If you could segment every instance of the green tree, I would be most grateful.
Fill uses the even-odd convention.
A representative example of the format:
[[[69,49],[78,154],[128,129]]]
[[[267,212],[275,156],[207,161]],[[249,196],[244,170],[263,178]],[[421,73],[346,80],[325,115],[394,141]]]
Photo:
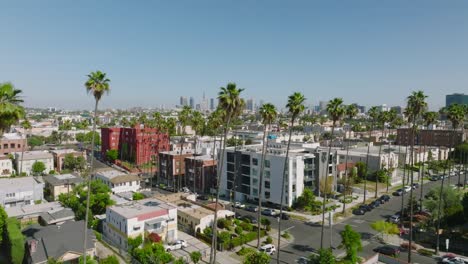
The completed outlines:
[[[339,234],[341,234],[342,242],[340,245],[340,248],[344,248],[346,252],[346,255],[344,259],[348,261],[352,264],[358,263],[358,257],[357,253],[361,251],[362,251],[361,236],[358,232],[354,231],[350,225],[346,225],[344,230]]]
[[[44,140],[43,138],[39,136],[33,136],[35,135],[28,137],[28,144],[32,150],[33,149],[36,147],[41,146],[44,144]]]
[[[141,193],[135,192],[137,193],[133,193],[132,199],[135,200],[140,200],[145,198],[145,196]]]
[[[118,157],[118,151],[115,149],[111,149],[106,152],[106,158],[111,162],[115,162],[115,161]]]
[[[218,108],[222,109],[224,125],[223,130],[223,140],[222,153],[226,153],[226,148],[227,134],[232,120],[236,119],[242,112],[245,106],[245,102],[240,96],[240,95],[244,89],[238,89],[235,83],[228,83],[227,87],[221,87],[221,90],[218,95],[219,105],[218,103]],[[214,223],[217,223],[219,196],[220,191],[221,173],[223,168],[224,156],[226,155],[221,155],[219,169],[217,172],[216,195],[215,204]],[[210,254],[210,263],[216,263],[216,250],[217,236],[214,236],[212,243]],[[217,225],[213,225],[213,233],[216,234]]]
[[[384,234],[385,235],[387,236],[390,235],[395,235],[399,234],[399,229],[397,225],[393,223],[388,222],[383,220],[378,220],[380,221],[373,222],[371,225],[372,229],[382,234],[382,239]]]
[[[331,249],[319,249],[318,254],[313,254],[309,257],[311,264],[334,264],[336,263],[336,259]]]
[[[23,262],[25,250],[25,241],[20,229],[20,225],[19,221],[15,218],[8,218],[6,221],[6,227],[4,230],[2,242],[5,249],[6,249],[7,257],[12,264],[22,264]]]
[[[94,170],[94,149],[97,144],[97,136],[99,135],[96,131],[96,127],[98,119],[97,116],[98,108],[98,104],[102,97],[105,93],[109,93],[110,89],[110,79],[107,78],[105,73],[99,71],[91,72],[88,76],[87,74],[88,79],[85,83],[85,87],[87,92],[92,94],[95,100],[94,114],[93,121],[93,127],[91,137],[91,169],[90,174],[92,174]],[[88,224],[90,204],[90,199],[91,183],[90,178],[86,179],[88,192],[87,197],[85,215],[85,228]],[[86,250],[87,232],[85,232],[83,242],[84,260],[85,264],[86,264]]]
[[[129,250],[128,250],[130,254],[136,249],[143,243],[143,239],[141,235],[138,236],[134,238],[128,238],[128,242],[127,242]]]
[[[111,255],[99,261],[99,264],[119,264],[118,258],[114,255]]]
[[[88,263],[89,264],[97,264],[99,263],[90,256],[85,256],[87,257],[81,256],[79,259],[79,264],[84,264]],[[84,260],[85,258],[85,262]]]
[[[174,259],[172,255],[166,251],[161,243],[153,243],[149,244],[149,243],[144,246],[145,247],[140,248],[136,248],[132,251],[131,255],[137,260],[141,263],[152,263],[159,264],[170,263]]]
[[[267,103],[262,105],[259,111],[262,118],[262,122],[264,127],[263,133],[262,144],[262,152],[260,164],[260,178],[258,184],[258,206],[257,219],[260,219],[261,215],[262,208],[263,190],[262,192],[264,170],[265,160],[265,154],[267,149],[267,145],[266,138],[268,131],[271,130],[271,125],[276,119],[278,114],[275,106],[271,103]],[[260,233],[261,229],[260,226],[261,222],[258,222],[257,235],[257,248],[260,248]]]
[[[5,131],[9,130],[12,125],[17,123],[19,120],[25,116],[25,111],[22,105],[23,101],[21,97],[22,91],[16,88],[10,83],[0,83],[0,138]]]
[[[33,163],[32,167],[32,171],[33,175],[38,175],[42,174],[45,170],[46,168],[44,163],[40,161],[37,161]]]
[[[199,251],[192,251],[190,254],[190,259],[191,259],[193,263],[197,264],[201,259],[202,255]]]
[[[84,137],[85,141],[85,143],[91,143],[92,146],[97,146],[101,145],[101,139],[99,134],[100,133],[91,131],[87,133],[86,133]],[[94,142],[93,141],[93,134],[95,135]]]
[[[244,260],[243,263],[244,264],[266,264],[270,263],[270,256],[263,252],[254,252],[252,253],[247,255]]]
[[[326,158],[326,164],[329,164],[329,159],[331,151],[334,132],[337,123],[341,120],[345,113],[345,109],[343,105],[343,100],[340,98],[334,98],[328,102],[327,107],[327,111],[329,115],[332,120],[332,125],[331,134],[332,138],[330,140]],[[324,186],[326,190],[328,183],[328,179],[330,178],[328,174],[328,170],[324,170]],[[322,223],[325,223],[326,204],[324,201],[322,208]],[[321,239],[320,248],[323,248],[324,230],[325,225],[322,225],[321,230]],[[323,192],[323,197],[325,202],[327,199],[327,192]]]
[[[76,166],[76,160],[73,154],[69,153],[70,154],[66,154],[63,161],[63,168],[66,169],[70,170],[74,170]]]

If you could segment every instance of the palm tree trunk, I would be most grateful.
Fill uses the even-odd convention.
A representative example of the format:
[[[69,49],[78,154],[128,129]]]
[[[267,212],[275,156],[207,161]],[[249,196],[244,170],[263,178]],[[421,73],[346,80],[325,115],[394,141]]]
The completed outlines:
[[[409,203],[410,205],[410,218],[409,237],[408,258],[408,262],[411,263],[412,261],[412,250],[413,230],[413,188],[412,188],[414,181],[414,172],[412,168],[413,168],[414,164],[414,154],[415,134],[416,126],[417,125],[413,124],[412,132],[411,140],[412,138],[411,145],[411,166],[410,191]]]
[[[464,177],[463,188],[465,191],[467,184],[468,186],[467,181],[467,171],[468,173],[467,164],[467,160],[468,160],[467,156],[467,152],[465,151],[463,151],[464,156],[463,161],[464,167],[463,165],[464,169]]]
[[[348,167],[347,162],[348,164],[349,150],[349,143],[346,143],[346,148],[345,167],[345,172],[344,177],[346,177],[345,180],[343,196],[343,208],[342,213],[345,214],[346,208],[346,193],[350,183],[350,178],[348,174]],[[346,140],[346,134],[345,132],[344,143]]]
[[[225,128],[224,129],[222,147],[222,151],[220,159],[220,163],[218,167],[219,169],[217,172],[216,193],[215,206],[215,210],[213,226],[212,231],[213,229],[213,237],[210,255],[210,264],[215,264],[216,262],[216,257],[217,249],[216,251],[217,243],[217,222],[218,214],[217,216],[218,209],[219,197],[220,185],[222,174],[223,165],[226,148],[226,139],[229,125],[231,120],[231,117],[228,113],[228,117]]]
[[[83,250],[83,263],[86,264],[87,244],[87,237],[88,231],[87,233],[89,214],[89,209],[91,190],[91,182],[90,177],[92,177],[92,175],[94,167],[94,150],[95,146],[94,145],[95,139],[97,114],[98,104],[99,101],[96,98],[95,103],[94,116],[93,129],[93,133],[91,143],[91,148],[90,167],[89,174],[87,177],[87,188],[86,209],[84,225],[84,229]]]
[[[380,142],[379,151],[379,168],[376,174],[375,181],[376,179],[375,186],[375,197],[373,198],[377,198],[378,196],[378,188],[379,176],[378,172],[382,169],[381,162],[381,158],[382,142]],[[382,126],[384,127],[382,131],[382,136],[383,138],[385,128],[385,124]]]
[[[236,213],[236,209],[233,205],[233,201],[236,190],[237,189],[236,182],[238,172],[237,167],[237,131],[235,131],[233,136],[235,140],[234,151],[234,172],[233,185],[230,190],[230,194],[229,198],[231,209],[233,210],[234,214]]]
[[[408,148],[408,146],[405,146],[405,151],[403,167],[403,172],[402,185],[402,189],[403,191],[405,184],[405,178],[407,170],[406,168],[407,166]],[[405,209],[404,204],[404,197],[405,193],[406,192],[402,191],[401,208],[401,217],[404,217],[404,213]],[[408,173],[408,179],[409,177],[409,171]]]
[[[328,180],[329,176],[328,174],[330,153],[333,140],[333,136],[335,127],[335,122],[333,122],[332,126],[331,137],[328,149],[326,163],[325,176],[326,174],[325,181],[325,185],[323,193],[322,215],[321,237],[320,249],[324,249],[323,248],[324,231],[325,221],[326,206],[327,194]]]
[[[283,209],[284,191],[285,179],[285,175],[289,167],[288,164],[289,156],[289,152],[292,134],[292,128],[294,124],[295,118],[293,117],[291,121],[291,125],[289,128],[289,136],[286,153],[283,171],[282,184],[281,188],[280,201],[280,210],[278,228],[278,236],[277,257],[277,263],[279,264],[280,262],[280,256],[281,228]],[[288,178],[290,174],[288,172]]]
[[[267,145],[265,141],[267,132],[267,126],[266,123],[264,129],[263,133],[264,133],[262,140],[262,154],[259,174],[258,193],[258,205],[257,220],[258,224],[257,229],[257,248],[260,249],[260,234],[261,221],[262,192],[263,180],[264,160],[265,162],[266,145]]]
[[[459,159],[459,163],[458,178],[457,187],[458,191],[460,190],[460,186],[461,182],[460,183],[461,177],[461,171],[462,165],[461,167],[462,161],[462,149],[464,148],[460,148]],[[462,135],[464,135],[464,127],[462,122]],[[466,183],[463,183],[463,187],[465,184]],[[463,144],[463,139],[461,143]]]
[[[439,232],[440,228],[441,216],[443,193],[444,184],[446,171],[448,164],[448,160],[447,158],[446,166],[444,166],[444,170],[442,179],[440,191],[439,196],[438,212],[437,216],[437,220],[436,239],[436,245],[435,254],[437,255],[439,254],[440,234]]]
[[[369,132],[369,139],[367,152],[366,157],[366,168],[364,178],[364,190],[363,203],[364,205],[366,201],[367,183],[367,179],[369,158],[370,148],[371,138],[372,132],[374,125],[373,121],[371,124],[371,128]]]
[[[428,143],[424,142],[423,154],[422,165],[422,174],[420,186],[420,209],[424,208],[423,207],[423,191],[424,185],[425,167],[425,162],[426,148],[427,144]]]

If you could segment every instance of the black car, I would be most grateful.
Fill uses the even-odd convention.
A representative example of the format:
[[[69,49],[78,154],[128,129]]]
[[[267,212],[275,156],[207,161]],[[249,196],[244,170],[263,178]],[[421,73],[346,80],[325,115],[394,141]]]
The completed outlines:
[[[287,214],[283,212],[281,216],[281,219],[284,220],[289,220],[290,218],[291,217]]]
[[[366,212],[370,212],[373,208],[368,205],[360,205],[358,209],[366,211]]]
[[[235,214],[235,218],[237,219],[241,219],[243,216],[237,212]]]
[[[372,251],[379,253],[390,256],[397,256],[400,252],[401,251],[397,248],[389,246],[383,246],[376,248]]]
[[[417,188],[419,188],[419,183],[413,183],[412,187],[413,189],[413,190]]]
[[[248,215],[246,215],[240,218],[240,219],[253,224],[257,224],[258,223],[256,218],[254,216]]]
[[[361,209],[356,209],[351,212],[355,215],[363,215],[367,212],[365,210]]]
[[[401,196],[403,193],[403,189],[397,189],[394,193],[393,191],[393,195],[396,196]]]
[[[209,200],[209,197],[205,195],[200,195],[196,198],[199,200],[205,200],[203,201]]]
[[[372,202],[368,205],[372,208],[375,208],[379,206],[380,206],[381,203],[377,200],[376,200]]]
[[[258,207],[256,206],[248,206],[244,209],[247,211],[253,212],[257,212],[258,211]]]
[[[381,201],[388,202],[390,200],[390,196],[388,195],[383,195],[378,199]]]

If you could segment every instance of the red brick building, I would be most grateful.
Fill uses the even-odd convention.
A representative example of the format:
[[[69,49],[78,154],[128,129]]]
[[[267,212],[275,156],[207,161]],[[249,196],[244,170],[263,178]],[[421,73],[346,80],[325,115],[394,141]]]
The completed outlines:
[[[139,125],[132,128],[121,128],[117,127],[109,128],[101,128],[101,135],[102,141],[101,150],[103,157],[106,157],[106,151],[113,149],[118,150],[118,159],[130,162],[139,165],[150,163],[152,157],[156,161],[160,152],[169,150],[170,146],[169,135],[166,133],[162,133],[154,128],[145,128]]]

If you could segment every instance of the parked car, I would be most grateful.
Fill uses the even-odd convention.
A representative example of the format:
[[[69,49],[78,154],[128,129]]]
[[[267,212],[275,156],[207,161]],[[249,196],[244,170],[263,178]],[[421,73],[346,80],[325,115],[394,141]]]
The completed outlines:
[[[245,204],[243,204],[239,202],[235,202],[234,205],[234,207],[242,209],[243,208],[245,208]]]
[[[375,208],[380,206],[380,202],[377,200],[374,201],[369,204],[369,205],[371,208]]]
[[[248,206],[244,209],[251,212],[257,212],[258,211],[258,207],[256,206]]]
[[[404,186],[403,189],[405,193],[408,192],[410,192],[412,188],[411,186]]]
[[[196,198],[199,200],[203,200],[204,201],[209,200],[209,197],[205,195],[201,195]]]
[[[419,188],[419,183],[413,183],[412,186],[413,190],[417,188]]]
[[[394,194],[392,195],[397,196],[401,196],[403,193],[403,189],[398,189],[392,193]]]
[[[235,218],[237,219],[241,219],[243,217],[240,213],[236,212],[235,214]]]
[[[429,180],[432,181],[437,181],[441,178],[440,177],[439,175],[433,175],[429,177]]]
[[[276,250],[275,246],[271,244],[268,244],[263,246],[260,249],[261,252],[264,252],[269,255],[273,255],[276,251]]]
[[[390,256],[397,256],[400,252],[401,251],[397,248],[389,246],[380,246],[382,247],[378,247],[373,250],[375,252]]]
[[[176,250],[178,249],[182,249],[187,247],[187,244],[185,240],[177,240],[177,241],[170,243],[164,246],[165,250],[169,252],[170,251]]]
[[[249,222],[253,224],[257,224],[258,222],[256,218],[254,216],[250,215],[246,215],[240,218],[241,219],[245,221]]]
[[[361,209],[356,209],[351,212],[355,215],[363,215],[367,212],[365,210]]]
[[[365,210],[363,211],[370,212],[373,208],[368,205],[360,205],[358,209]]]
[[[309,264],[310,262],[309,258],[305,257],[301,257],[297,259],[296,262],[296,263],[301,264]]]
[[[465,261],[459,257],[454,256],[450,255],[446,255],[441,258],[441,263],[456,264],[465,264]]]
[[[396,224],[400,222],[400,216],[398,215],[393,215],[388,218],[388,222],[390,222]]]
[[[290,219],[290,215],[287,214],[283,212],[281,216],[281,219],[284,220],[289,220]]]
[[[269,208],[262,210],[261,214],[268,216],[276,216],[277,214],[277,212],[273,209],[267,209]]]
[[[379,199],[379,201],[388,202],[389,201],[391,197],[388,195],[382,195]]]

